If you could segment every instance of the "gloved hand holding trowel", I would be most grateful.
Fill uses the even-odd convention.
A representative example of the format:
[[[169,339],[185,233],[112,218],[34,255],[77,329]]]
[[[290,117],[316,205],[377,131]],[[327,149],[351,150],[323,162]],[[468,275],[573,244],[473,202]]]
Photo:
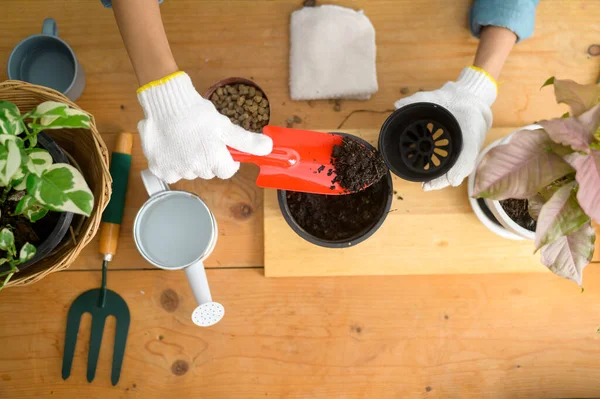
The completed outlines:
[[[169,183],[184,179],[221,177],[230,178],[240,166],[227,150],[227,146],[248,153],[261,156],[271,153],[272,143],[269,137],[249,132],[233,124],[224,116],[218,113],[212,104],[197,93],[188,75],[179,70],[170,50],[160,17],[157,0],[113,0],[115,15],[141,87],[138,91],[138,97],[145,113],[145,119],[138,124],[143,146],[151,171]],[[419,93],[396,102],[396,108],[418,102],[436,103],[449,110],[457,120],[463,135],[462,151],[454,166],[444,175],[423,185],[426,190],[459,185],[475,166],[475,160],[492,122],[491,106],[496,97],[496,80],[514,43],[530,36],[533,31],[535,8],[539,0],[475,0],[471,13],[471,29],[481,40],[474,65],[464,70],[457,81],[448,83],[438,90]],[[343,64],[330,66],[338,71],[338,78],[327,78],[327,71],[312,67],[313,72],[330,83],[319,86],[322,93],[311,92],[305,83],[315,79],[306,74],[307,68],[298,68],[295,53],[310,61],[310,47],[294,45],[293,33],[320,22],[313,16],[307,20],[292,17],[291,96],[295,99],[322,98],[343,98],[366,99],[378,89],[375,71],[375,33],[367,18],[360,12],[355,15],[342,7],[324,6],[317,13],[324,24],[333,17],[340,25],[344,16],[354,27],[339,37],[354,35],[348,51],[336,40],[337,50],[330,54]],[[354,71],[346,71],[345,62],[350,56]],[[346,73],[361,75],[356,79],[348,79]],[[326,42],[327,37],[318,36],[320,42]],[[337,83],[346,82],[342,90]],[[331,28],[331,35],[335,35],[336,29]],[[107,6],[111,0],[102,0]]]

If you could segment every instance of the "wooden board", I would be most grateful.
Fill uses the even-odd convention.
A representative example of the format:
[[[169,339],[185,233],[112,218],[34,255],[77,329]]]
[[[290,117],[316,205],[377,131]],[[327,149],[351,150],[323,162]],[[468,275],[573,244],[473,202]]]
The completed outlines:
[[[529,241],[516,241],[504,239],[489,231],[475,216],[468,201],[466,182],[460,187],[431,192],[422,191],[420,184],[407,182],[395,176],[393,180],[395,195],[390,212],[381,228],[369,239],[353,247],[341,249],[332,249],[313,245],[297,235],[282,217],[275,190],[267,190],[265,194],[264,224],[265,238],[265,275],[269,277],[365,275],[439,274],[533,272],[548,273],[548,269],[540,264],[539,255],[533,255],[533,244]],[[516,128],[494,128],[488,133],[487,143],[505,136]],[[379,130],[349,131],[376,145]],[[600,251],[596,251],[595,260],[600,259]]]
[[[219,228],[219,239],[215,250],[206,262],[206,267],[248,267],[263,265],[262,223],[263,199],[262,190],[255,186],[255,182],[258,170],[254,165],[245,164],[231,180],[214,179],[209,181],[199,179],[192,181],[181,181],[171,186],[172,189],[194,192],[204,200],[215,215]],[[133,222],[138,211],[148,197],[140,177],[140,171],[148,167],[142,151],[139,136],[135,134],[132,164],[124,214],[117,255],[110,265],[111,269],[153,268],[153,266],[144,260],[137,250],[133,238]],[[98,237],[86,247],[71,267],[73,269],[99,269],[102,260],[98,252]],[[103,137],[109,148],[113,148],[117,133],[104,133]]]
[[[264,279],[261,270],[212,270],[207,273],[215,296],[227,306],[227,315],[219,327],[198,330],[188,320],[193,303],[183,274],[152,270],[109,272],[109,287],[125,297],[134,315],[121,384],[110,387],[109,372],[111,333],[105,336],[97,379],[90,385],[85,380],[86,342],[90,319],[85,319],[72,376],[67,382],[60,378],[66,309],[79,292],[100,285],[100,272],[73,271],[100,267],[93,243],[67,272],[52,275],[32,287],[0,291],[0,398],[82,398],[157,398],[173,397],[232,398],[503,398],[600,397],[596,316],[600,311],[600,268],[588,267],[584,274],[585,294],[573,284],[548,274],[413,276]],[[288,94],[289,14],[304,0],[166,0],[160,8],[176,59],[201,91],[224,76],[253,77],[267,92],[272,102],[272,122],[283,126],[292,115],[301,116],[300,128],[335,128],[349,116],[343,129],[379,127],[404,86],[411,91],[438,88],[471,62],[477,43],[466,30],[469,0],[327,0],[331,3],[365,10],[377,30],[377,64],[380,90],[369,102],[343,101],[339,113],[327,101],[291,102]],[[102,9],[99,0],[3,0],[0,30],[0,81],[6,78],[6,62],[12,48],[24,37],[39,32],[45,16],[57,19],[60,36],[73,47],[87,74],[87,87],[78,103],[93,114],[110,148],[119,131],[135,131],[142,114],[135,93],[137,83],[110,10]],[[564,112],[540,86],[551,74],[584,82],[594,82],[600,69],[600,58],[588,57],[585,50],[600,38],[600,1],[543,0],[537,9],[535,37],[516,46],[503,71],[498,99],[493,107],[495,126],[520,126]],[[182,183],[180,188],[194,190],[210,203],[225,231],[208,267],[239,267],[263,265],[262,193],[251,184],[256,170],[245,168],[234,180]],[[132,174],[132,191],[128,194],[123,241],[111,269],[151,267],[138,256],[130,237],[132,219],[145,198],[139,179]],[[162,293],[170,288],[178,294],[179,306],[170,313],[161,304]],[[173,374],[172,365],[182,359],[190,366],[183,376]],[[137,141],[134,154],[134,168],[143,168],[145,164]],[[236,203],[250,204],[250,213]]]
[[[289,14],[302,5],[303,0],[167,0],[160,6],[164,22],[178,66],[189,73],[200,91],[226,76],[252,77],[266,90],[272,102],[272,122],[283,126],[289,116],[298,115],[303,121],[300,127],[313,128],[336,127],[352,110],[363,109],[381,111],[391,108],[394,101],[400,97],[400,89],[406,87],[411,94],[420,89],[436,89],[447,81],[457,77],[461,69],[472,62],[477,43],[467,28],[468,11],[473,0],[329,0],[325,2],[364,10],[376,29],[379,92],[368,102],[343,101],[341,112],[334,112],[334,105],[322,100],[312,103],[290,101],[288,88]],[[102,8],[99,0],[70,0],[67,6],[64,0],[2,0],[2,14],[8,17],[0,29],[0,59],[6,60],[12,48],[20,39],[39,32],[44,18],[50,15],[57,20],[60,34],[73,48],[86,71],[87,80],[86,90],[78,103],[95,115],[101,132],[135,131],[142,114],[135,93],[137,82],[110,10]],[[568,77],[581,82],[595,82],[600,70],[600,59],[587,57],[588,46],[599,41],[600,29],[597,18],[600,13],[600,1],[543,0],[538,7],[534,37],[516,46],[503,71],[498,99],[493,107],[495,126],[522,126],[543,118],[564,113],[563,107],[556,106],[547,90],[539,91],[541,84],[550,76]],[[346,128],[369,128],[382,125],[385,114],[361,113],[352,116],[346,123]],[[0,80],[6,76],[6,68],[0,68]]]
[[[477,43],[467,30],[467,16],[472,0],[393,0],[331,0],[326,2],[364,10],[377,31],[377,68],[380,91],[368,101],[343,101],[339,113],[328,101],[302,102],[290,101],[288,88],[289,14],[302,5],[302,0],[167,0],[161,6],[161,13],[179,67],[189,73],[200,92],[222,78],[233,76],[252,77],[268,94],[272,104],[272,124],[285,125],[288,118],[297,115],[303,120],[297,127],[311,129],[337,127],[343,122],[344,129],[359,128],[376,128],[381,125],[394,101],[401,97],[400,88],[408,88],[410,94],[420,89],[435,89],[457,76],[461,69],[472,62]],[[86,89],[78,104],[92,113],[109,146],[119,131],[134,131],[143,115],[135,94],[137,83],[111,11],[102,7],[99,0],[30,0],[2,0],[2,15],[7,16],[0,28],[0,80],[7,78],[5,65],[11,50],[21,39],[39,32],[44,18],[50,15],[57,20],[60,36],[72,46],[86,72]],[[493,107],[495,126],[520,126],[564,112],[563,107],[554,104],[549,89],[540,91],[539,86],[550,76],[568,77],[583,82],[595,81],[600,70],[600,58],[587,57],[586,49],[600,37],[600,1],[543,0],[537,9],[535,36],[516,46],[503,71],[498,99]],[[215,252],[207,261],[207,267],[242,267],[263,265],[262,192],[252,184],[257,171],[249,165],[231,181],[185,182],[174,187],[196,192],[209,202],[221,228],[221,236]],[[146,166],[139,143],[135,144],[131,191],[128,196],[121,244],[112,269],[152,267],[138,255],[131,238],[132,221],[145,196],[137,171]],[[98,269],[100,259],[97,254],[97,242],[92,242],[72,267],[76,269]]]
[[[73,271],[54,274],[34,286],[1,292],[0,340],[4,343],[0,355],[0,397],[10,399],[49,398],[195,398],[235,399],[272,398],[364,398],[584,398],[600,397],[599,333],[597,315],[600,311],[600,268],[587,268],[585,274],[586,290],[582,295],[578,286],[550,274],[367,277],[283,279],[265,279],[260,270],[216,270],[207,272],[215,298],[226,306],[225,318],[216,326],[205,330],[192,325],[189,314],[195,306],[183,272],[145,271],[109,272],[109,287],[124,297],[131,310],[132,320],[121,380],[115,388],[109,384],[114,322],[108,320],[95,381],[89,385],[85,376],[90,319],[84,318],[70,379],[62,381],[61,366],[67,308],[79,292],[99,285],[99,273]]]

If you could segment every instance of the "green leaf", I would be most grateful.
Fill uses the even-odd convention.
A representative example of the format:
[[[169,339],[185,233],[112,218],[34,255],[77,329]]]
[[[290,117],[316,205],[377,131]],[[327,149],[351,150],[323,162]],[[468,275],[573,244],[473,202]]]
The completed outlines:
[[[7,285],[11,278],[14,274],[16,272],[12,271],[11,271],[6,278],[0,285],[0,290],[1,290]]]
[[[583,268],[589,264],[593,256],[594,251],[595,235],[591,222],[583,225],[580,229],[567,236],[563,236],[551,243],[541,248],[541,257],[542,263],[548,267],[552,272],[560,276],[572,280],[582,287],[582,282]]]
[[[14,189],[18,191],[26,190],[26,186],[28,174],[25,174],[22,179],[13,179],[13,180],[12,184]]]
[[[14,265],[10,263],[12,259],[2,258],[3,262],[0,263],[1,264],[8,263],[10,267],[11,268],[5,271],[1,272],[0,273],[0,277],[6,276],[6,275],[14,273],[18,271],[18,268]]]
[[[476,171],[474,191],[474,196],[499,200],[511,198],[526,199],[536,194],[540,189],[574,171],[559,155],[547,150],[551,145],[551,139],[545,131],[539,129],[534,131],[522,130],[514,134],[508,143],[492,148],[483,158]]]
[[[66,104],[54,101],[47,101],[42,103],[41,103],[34,109],[28,113],[28,117],[35,118],[41,118],[45,116],[66,116],[66,110],[69,106]]]
[[[554,84],[555,78],[553,75],[552,77],[548,78],[540,88],[540,90],[545,87]]]
[[[576,179],[579,186],[577,194],[577,200],[584,211],[596,222],[600,224],[600,150],[591,149],[588,154],[574,153],[569,155],[564,159],[568,162],[576,169]]]
[[[41,104],[32,112],[31,117],[37,119],[39,118],[39,123],[33,123],[29,125],[33,128],[38,130],[47,129],[76,128],[89,128],[90,118],[88,114],[81,110],[70,108],[65,104],[53,101],[49,101]]]
[[[93,196],[90,192],[82,190],[74,191],[68,194],[69,198],[78,208],[82,210],[84,214],[89,216],[92,212],[94,200]]]
[[[539,123],[554,142],[569,146],[577,151],[587,151],[592,141],[594,132],[600,127],[600,105],[598,105],[576,117],[563,119],[559,118],[541,121]]]
[[[39,178],[34,178],[28,177],[27,186],[28,193],[34,197],[38,202],[52,210],[66,212],[72,212],[89,216],[93,208],[93,197],[92,193],[80,172],[72,166],[65,164],[54,164],[44,171]]]
[[[53,163],[52,157],[48,151],[38,148],[34,148],[28,151],[29,161],[26,166],[27,170],[31,173],[33,173],[39,176]]]
[[[34,174],[29,174],[26,179],[26,189],[28,193],[33,193],[38,185],[39,185],[39,180],[40,178]]]
[[[15,215],[22,215],[26,217],[33,223],[34,223],[43,218],[49,211],[49,209],[41,204],[37,201],[30,195],[26,195],[19,201],[15,209]]]
[[[0,232],[0,250],[2,250],[6,251],[10,254],[11,254],[15,255],[16,251],[14,248],[14,235],[12,231],[11,231],[7,228],[3,228]]]
[[[560,117],[563,119],[571,117],[570,116],[570,114],[571,113],[567,112],[565,113]]]
[[[15,141],[16,140],[7,140],[5,141],[7,153],[5,159],[0,158],[0,182],[3,186],[7,186],[10,182],[15,174],[21,167],[21,152]]]
[[[571,109],[570,114],[575,117],[580,115],[600,103],[600,84],[593,84],[581,85],[571,80],[560,80],[554,79],[554,90],[557,103],[566,103]]]
[[[27,174],[27,170],[26,165],[29,161],[29,157],[24,149],[20,149],[21,157],[21,167],[16,171],[11,180],[10,185],[18,191],[25,189],[25,181]]]
[[[577,183],[572,182],[559,188],[552,197],[542,207],[537,222],[535,245],[536,251],[542,247],[554,241],[561,236],[565,236],[579,229],[584,224],[589,222],[590,218],[585,213],[578,203],[575,190]]]
[[[20,263],[23,263],[29,260],[35,255],[36,251],[36,247],[29,243],[25,243],[27,244],[24,244],[19,253],[19,259]]]
[[[20,112],[17,106],[11,102],[5,101],[0,101],[0,133],[3,134],[13,135],[15,136],[19,134],[23,131],[23,127],[20,118]]]
[[[539,194],[537,194],[527,199],[529,200],[528,201],[528,212],[531,217],[535,220],[537,221],[540,213],[541,209],[545,202],[545,200],[543,196]]]

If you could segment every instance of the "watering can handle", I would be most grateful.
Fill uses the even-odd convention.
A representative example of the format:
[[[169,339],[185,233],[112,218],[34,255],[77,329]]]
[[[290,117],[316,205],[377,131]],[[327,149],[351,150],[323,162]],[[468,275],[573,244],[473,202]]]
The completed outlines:
[[[185,273],[191,288],[194,296],[198,305],[201,305],[205,303],[212,302],[212,298],[203,262],[204,261],[198,261],[190,266],[185,268]]]
[[[157,177],[149,170],[144,170],[140,172],[143,183],[145,188],[147,192],[150,197],[160,192],[169,190],[169,186],[163,181]]]

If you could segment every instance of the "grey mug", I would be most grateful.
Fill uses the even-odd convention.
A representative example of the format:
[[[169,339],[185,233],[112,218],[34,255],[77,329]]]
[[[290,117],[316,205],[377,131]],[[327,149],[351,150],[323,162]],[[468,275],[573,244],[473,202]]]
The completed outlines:
[[[55,20],[51,18],[46,18],[43,23],[41,34],[32,35],[18,43],[12,51],[8,61],[8,79],[20,80],[54,89],[64,94],[72,101],[77,100],[83,92],[85,85],[85,73],[70,46],[63,40],[58,37],[58,28]]]

